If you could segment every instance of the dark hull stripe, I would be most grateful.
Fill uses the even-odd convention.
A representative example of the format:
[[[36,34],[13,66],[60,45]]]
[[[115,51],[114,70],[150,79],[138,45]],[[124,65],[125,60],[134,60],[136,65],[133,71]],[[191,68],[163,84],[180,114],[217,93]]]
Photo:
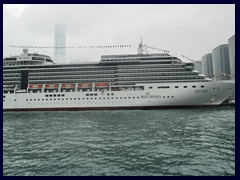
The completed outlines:
[[[193,108],[203,108],[216,107],[220,107],[220,105],[183,105],[179,106],[141,106],[123,107],[68,107],[50,108],[20,108],[4,109],[4,111],[77,111],[94,110],[124,110],[141,109],[145,110],[150,109],[176,109]]]

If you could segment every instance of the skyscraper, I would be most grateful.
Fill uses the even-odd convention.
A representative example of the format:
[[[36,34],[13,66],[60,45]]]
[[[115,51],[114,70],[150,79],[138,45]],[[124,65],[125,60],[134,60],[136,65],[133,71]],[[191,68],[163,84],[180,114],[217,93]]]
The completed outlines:
[[[66,29],[64,25],[59,24],[55,26],[54,43],[55,48],[54,49],[54,62],[57,63],[61,63],[59,64],[66,63],[66,47],[65,49],[66,43]]]
[[[231,78],[230,71],[229,54],[228,46],[227,44],[223,44],[215,48],[212,52],[213,65],[213,69],[214,75],[216,80],[227,80]]]
[[[231,38],[230,37],[228,41],[229,49],[229,53],[230,67],[231,75],[231,79],[235,79],[235,36],[234,34]]]
[[[201,58],[202,60],[202,72],[205,76],[209,78],[213,78],[213,66],[212,57],[212,53],[209,53],[205,55]]]

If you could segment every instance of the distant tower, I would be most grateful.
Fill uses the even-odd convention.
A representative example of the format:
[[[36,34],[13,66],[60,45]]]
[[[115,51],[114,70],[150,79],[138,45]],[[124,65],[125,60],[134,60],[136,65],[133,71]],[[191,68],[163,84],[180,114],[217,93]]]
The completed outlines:
[[[235,35],[233,35],[228,41],[229,49],[229,53],[230,67],[231,75],[231,79],[235,80]]]
[[[143,51],[142,37],[141,40],[141,41],[138,48],[138,54],[143,54],[144,49]]]
[[[66,47],[65,49],[66,41],[66,29],[64,25],[61,25],[59,24],[55,26],[54,44],[55,48],[54,49],[54,59],[55,63],[58,63],[63,64],[61,63],[66,63]]]

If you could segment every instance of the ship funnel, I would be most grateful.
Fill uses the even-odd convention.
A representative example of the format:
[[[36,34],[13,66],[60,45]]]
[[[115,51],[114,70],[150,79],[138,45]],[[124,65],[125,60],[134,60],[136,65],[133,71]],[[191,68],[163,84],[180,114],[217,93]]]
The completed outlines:
[[[144,50],[143,47],[142,41],[142,37],[141,36],[141,41],[138,48],[138,54],[141,54],[142,55]]]

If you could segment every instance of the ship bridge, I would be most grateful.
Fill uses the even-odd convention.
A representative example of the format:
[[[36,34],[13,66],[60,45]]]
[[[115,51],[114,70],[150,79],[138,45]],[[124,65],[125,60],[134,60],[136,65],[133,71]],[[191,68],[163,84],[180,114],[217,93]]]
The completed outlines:
[[[22,54],[18,56],[13,56],[6,58],[3,59],[3,66],[18,66],[35,65],[40,65],[49,64],[53,64],[53,61],[51,57],[46,55],[39,54],[35,52],[36,53],[28,53],[28,49],[23,49],[23,54]]]

